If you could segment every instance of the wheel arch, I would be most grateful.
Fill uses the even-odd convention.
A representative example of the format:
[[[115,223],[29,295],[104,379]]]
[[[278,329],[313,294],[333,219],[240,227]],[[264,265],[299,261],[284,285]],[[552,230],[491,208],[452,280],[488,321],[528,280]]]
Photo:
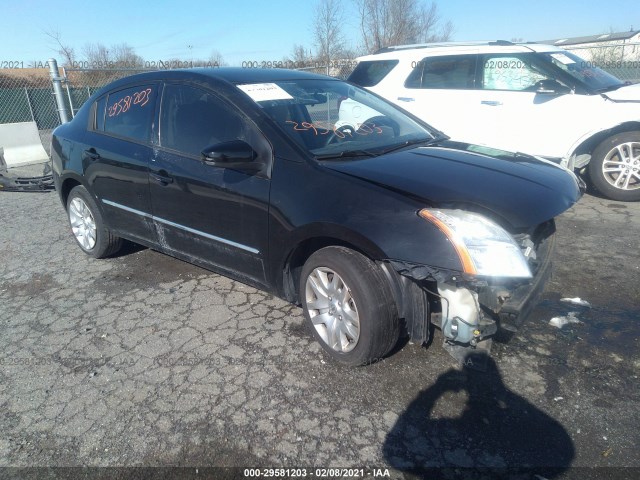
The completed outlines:
[[[576,168],[580,169],[586,167],[590,161],[593,150],[603,141],[610,136],[622,133],[640,131],[640,121],[627,121],[606,129],[600,130],[596,132],[591,132],[580,139],[572,146],[566,158],[576,157],[576,159],[584,155],[587,156],[576,162]]]
[[[67,208],[67,203],[69,195],[72,189],[78,186],[84,186],[86,189],[86,186],[80,177],[76,177],[75,175],[69,175],[61,182],[59,194],[61,200],[65,209]]]
[[[306,235],[295,242],[285,255],[283,261],[279,262],[278,275],[278,289],[289,302],[299,303],[298,292],[298,286],[301,269],[309,257],[315,252],[323,248],[331,246],[340,246],[354,250],[374,261],[384,258],[383,252],[373,243],[355,232],[335,230],[328,232],[325,227],[325,232],[313,235]]]

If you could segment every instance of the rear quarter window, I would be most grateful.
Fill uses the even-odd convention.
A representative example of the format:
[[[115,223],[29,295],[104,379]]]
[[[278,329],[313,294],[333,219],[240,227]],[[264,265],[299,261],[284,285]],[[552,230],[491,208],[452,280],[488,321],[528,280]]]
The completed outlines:
[[[94,120],[92,128],[98,131],[103,131],[104,129],[105,113],[105,109],[107,97],[105,96],[96,101],[94,113]]]
[[[363,61],[359,63],[348,78],[349,81],[359,86],[366,87],[376,86],[399,62],[398,60],[380,60],[378,61]]]

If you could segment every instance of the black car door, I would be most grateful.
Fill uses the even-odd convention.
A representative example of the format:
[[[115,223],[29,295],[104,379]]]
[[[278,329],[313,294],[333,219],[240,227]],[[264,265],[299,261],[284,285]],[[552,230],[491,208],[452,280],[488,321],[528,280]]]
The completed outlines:
[[[264,266],[268,243],[268,205],[270,182],[267,176],[214,166],[204,163],[201,152],[208,146],[232,140],[244,140],[258,153],[259,161],[271,163],[271,148],[256,126],[233,106],[210,90],[188,84],[168,84],[164,88],[161,101],[159,145],[150,165],[150,195],[154,221],[161,247],[170,253],[181,255],[189,260],[217,267],[238,277],[248,278],[262,284],[265,280]]]
[[[127,237],[147,243],[155,243],[156,233],[150,218],[151,211],[148,182],[148,167],[153,154],[150,140],[154,125],[156,99],[160,83],[151,83],[132,86],[110,92],[96,101],[93,119],[85,137],[83,156],[84,174],[101,204],[106,221],[112,230]]]

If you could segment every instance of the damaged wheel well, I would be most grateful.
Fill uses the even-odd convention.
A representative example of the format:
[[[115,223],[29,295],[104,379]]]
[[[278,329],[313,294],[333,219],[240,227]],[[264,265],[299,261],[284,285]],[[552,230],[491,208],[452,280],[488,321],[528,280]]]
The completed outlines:
[[[428,287],[433,291],[438,291],[435,280],[418,280],[399,274],[387,261],[376,261],[378,265],[389,282],[398,316],[403,320],[405,330],[416,343],[425,344],[430,340],[430,315],[432,311],[440,312],[439,299],[428,294]],[[297,289],[302,268],[309,257],[319,249],[331,246],[341,246],[351,249],[371,258],[366,251],[351,243],[334,237],[314,237],[306,240],[297,245],[288,256],[283,269],[283,285],[284,297],[293,303],[300,304],[300,300]]]
[[[348,248],[368,256],[364,251],[354,245],[339,239],[330,237],[316,237],[304,241],[298,244],[290,253],[285,263],[283,271],[283,289],[285,297],[288,301],[298,304],[299,300],[297,289],[302,268],[309,257],[319,249],[331,246],[340,246]]]

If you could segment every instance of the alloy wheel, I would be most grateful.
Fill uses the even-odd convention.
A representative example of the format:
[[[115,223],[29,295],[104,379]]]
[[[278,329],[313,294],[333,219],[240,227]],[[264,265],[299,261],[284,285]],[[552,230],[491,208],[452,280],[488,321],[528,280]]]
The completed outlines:
[[[608,183],[616,188],[624,190],[633,190],[640,189],[640,142],[626,142],[618,145],[611,149],[604,158],[602,165],[602,172],[605,179]]]
[[[93,249],[96,243],[96,235],[97,231],[94,216],[84,201],[81,198],[77,197],[71,201],[69,208],[69,218],[73,233],[79,243],[83,249],[88,250]]]
[[[320,338],[334,351],[346,353],[354,349],[360,337],[360,323],[356,304],[350,289],[341,277],[334,271],[326,267],[318,267],[313,270],[306,279],[305,299],[310,318]]]

